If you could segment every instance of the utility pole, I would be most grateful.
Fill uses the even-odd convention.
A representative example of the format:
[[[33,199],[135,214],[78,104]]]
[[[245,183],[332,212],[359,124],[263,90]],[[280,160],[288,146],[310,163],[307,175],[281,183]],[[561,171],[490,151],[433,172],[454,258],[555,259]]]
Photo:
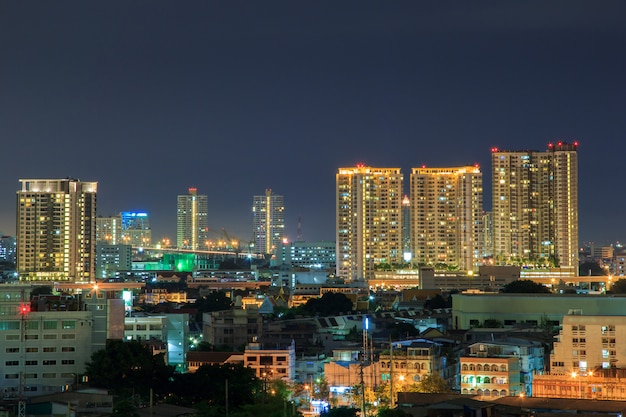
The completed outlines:
[[[390,403],[391,409],[395,408],[395,401],[393,387],[393,343],[390,337],[390,362],[389,366],[390,372]]]

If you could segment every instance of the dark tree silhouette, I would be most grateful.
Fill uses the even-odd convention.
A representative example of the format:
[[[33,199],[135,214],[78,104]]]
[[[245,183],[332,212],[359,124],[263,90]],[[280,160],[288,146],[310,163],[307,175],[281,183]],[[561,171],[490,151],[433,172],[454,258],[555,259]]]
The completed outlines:
[[[150,349],[137,341],[128,341],[112,340],[107,343],[106,348],[96,352],[91,357],[91,361],[86,364],[86,372],[92,386],[108,389],[118,394],[127,395],[131,392],[147,397],[151,388],[157,396],[168,393],[169,387],[169,382],[174,374],[174,367],[165,365],[164,354],[153,355]]]
[[[321,413],[319,417],[357,417],[359,410],[354,408],[342,407],[337,408],[332,408],[329,410]]]
[[[505,285],[501,291],[503,293],[550,293],[550,289],[542,285],[530,280],[519,279],[511,282]]]
[[[329,292],[324,294],[321,298],[316,298],[308,300],[306,304],[302,308],[303,313],[310,315],[315,315],[326,316],[337,315],[340,313],[346,313],[352,311],[353,307],[352,301],[342,293],[337,293]]]
[[[626,279],[623,278],[616,281],[611,285],[610,289],[610,293],[615,294],[626,294]]]

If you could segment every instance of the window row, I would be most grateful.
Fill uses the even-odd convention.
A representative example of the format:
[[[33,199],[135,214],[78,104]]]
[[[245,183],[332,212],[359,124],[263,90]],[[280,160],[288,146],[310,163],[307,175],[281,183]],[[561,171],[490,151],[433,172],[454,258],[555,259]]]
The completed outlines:
[[[19,353],[21,348],[17,347],[8,347],[4,349],[6,353]],[[57,347],[43,347],[40,351],[47,353],[52,353],[57,352]],[[30,353],[35,353],[39,352],[39,347],[25,347],[25,352]],[[61,347],[61,352],[75,352],[75,347]]]
[[[35,366],[39,365],[39,360],[25,360],[23,365],[30,366]],[[76,360],[71,359],[64,359],[60,361],[60,365],[74,365]],[[5,361],[5,366],[19,366],[19,360],[11,360],[9,361]],[[57,365],[57,360],[42,360],[42,365]]]

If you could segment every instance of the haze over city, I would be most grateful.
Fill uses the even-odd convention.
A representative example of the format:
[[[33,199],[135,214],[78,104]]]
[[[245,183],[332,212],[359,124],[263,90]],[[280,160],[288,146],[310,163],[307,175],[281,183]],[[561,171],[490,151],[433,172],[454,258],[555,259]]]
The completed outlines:
[[[118,1],[96,2],[64,1],[39,3],[5,2],[0,6],[0,133],[4,171],[0,179],[0,233],[15,234],[15,195],[21,178],[75,178],[98,182],[98,214],[107,216],[128,210],[149,211],[154,238],[175,237],[177,196],[193,186],[209,197],[209,226],[246,239],[252,234],[251,199],[268,188],[285,197],[287,237],[295,240],[298,216],[302,219],[302,237],[306,240],[335,240],[335,175],[338,168],[363,163],[373,166],[403,168],[406,192],[411,167],[480,164],[484,176],[485,210],[491,209],[490,148],[545,150],[549,141],[579,141],[580,240],[607,243],[623,238],[618,227],[623,199],[619,184],[626,133],[623,105],[626,88],[625,26],[626,4],[618,1],[488,2],[210,2]]]

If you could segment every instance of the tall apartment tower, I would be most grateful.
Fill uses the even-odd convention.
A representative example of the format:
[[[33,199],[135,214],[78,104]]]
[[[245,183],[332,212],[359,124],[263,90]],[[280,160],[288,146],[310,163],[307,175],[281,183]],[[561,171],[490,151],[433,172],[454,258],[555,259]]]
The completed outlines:
[[[274,254],[277,248],[279,248],[283,240],[285,223],[284,218],[284,196],[273,194],[271,189],[265,189],[265,195],[253,196],[253,205],[252,209],[253,215],[253,233],[256,253]]]
[[[336,221],[336,250],[337,276],[353,281],[373,278],[375,265],[383,263],[403,263],[402,207],[403,193],[403,176],[399,168],[377,168],[361,165],[339,169],[336,178],[336,200],[337,204]]]
[[[413,249],[411,243],[411,204],[409,196],[405,195],[402,200],[402,229],[403,251],[403,258],[405,262],[412,262],[412,253]]]
[[[189,249],[196,250],[204,248],[208,238],[208,197],[205,195],[199,195],[196,188],[189,188],[187,195],[179,195],[177,202],[177,247],[180,249]]]
[[[473,271],[482,263],[482,211],[483,199],[482,174],[478,165],[446,168],[413,168],[411,175],[411,211],[413,252],[415,261],[429,265],[442,264],[459,267],[460,270]]]
[[[145,247],[151,245],[151,231],[148,212],[131,212],[127,211],[120,213],[122,230],[122,243],[136,247]]]
[[[548,144],[548,151],[501,151],[496,148],[492,149],[492,193],[494,256],[496,263],[527,262],[570,268],[577,274],[578,262],[578,176],[577,143],[570,144],[559,142],[555,144]]]
[[[84,182],[74,179],[20,179],[22,189],[17,192],[17,268],[21,280],[34,281],[92,282],[95,276],[95,247],[97,182]]]
[[[114,245],[122,243],[122,220],[120,215],[115,216],[105,217],[100,216],[96,218],[96,242],[102,242],[107,244]]]

